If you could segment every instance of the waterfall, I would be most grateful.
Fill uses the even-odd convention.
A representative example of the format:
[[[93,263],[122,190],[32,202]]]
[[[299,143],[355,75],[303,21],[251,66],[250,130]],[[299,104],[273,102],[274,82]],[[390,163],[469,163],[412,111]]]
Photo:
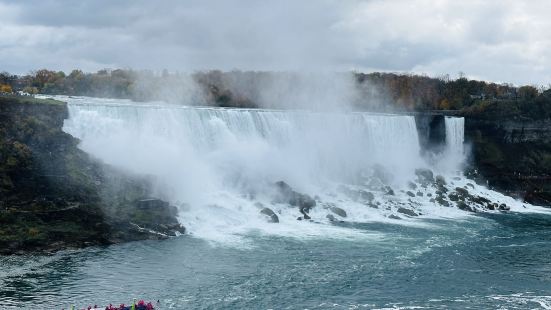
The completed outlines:
[[[446,141],[447,150],[452,154],[459,156],[463,156],[464,150],[464,117],[445,117]]]
[[[225,242],[240,241],[251,231],[292,236],[329,236],[355,234],[353,230],[327,224],[336,207],[346,210],[346,220],[355,222],[376,221],[397,221],[408,224],[408,216],[414,215],[451,217],[463,212],[456,208],[442,207],[456,205],[434,183],[422,184],[415,169],[431,169],[434,175],[441,174],[447,179],[450,193],[457,187],[468,188],[494,201],[505,198],[474,184],[456,172],[463,160],[464,118],[445,117],[446,149],[438,162],[430,164],[422,155],[414,116],[370,113],[327,113],[303,111],[191,107],[152,103],[142,104],[129,101],[78,97],[62,97],[68,104],[69,116],[64,125],[64,131],[81,140],[80,148],[106,163],[131,172],[152,177],[157,195],[179,207],[182,224],[194,235],[211,240]],[[297,208],[274,200],[274,182],[285,181],[297,192],[309,195],[315,199],[317,205],[309,212],[313,222],[296,220],[302,215]],[[279,218],[279,225],[268,225],[258,210],[268,206]],[[343,216],[340,210],[335,216]],[[515,203],[507,200],[508,206]]]
[[[288,180],[306,191],[321,181],[350,181],[359,173],[376,164],[385,166],[398,177],[409,173],[422,162],[418,137],[414,118],[410,116],[361,113],[346,113],[338,114],[289,111],[178,107],[162,105],[80,104],[74,103],[69,105],[70,118],[65,125],[65,131],[82,140],[81,148],[111,164],[155,175],[159,173],[140,165],[156,166],[155,162],[162,160],[173,169],[178,166],[193,166],[186,168],[192,170],[203,166],[202,174],[218,175],[207,186],[252,186],[264,181]]]

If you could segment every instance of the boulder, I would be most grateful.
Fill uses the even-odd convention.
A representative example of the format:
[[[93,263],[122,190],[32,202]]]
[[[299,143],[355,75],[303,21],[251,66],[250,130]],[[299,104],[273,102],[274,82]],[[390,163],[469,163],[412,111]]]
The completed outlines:
[[[509,211],[510,209],[510,207],[503,203],[499,205],[499,210],[504,211]]]
[[[412,210],[402,207],[401,207],[397,209],[397,212],[410,216],[418,216],[418,214]]]
[[[416,168],[415,173],[417,176],[419,183],[424,184],[433,183],[434,181],[434,177],[433,172],[429,169],[417,169]]]
[[[464,197],[469,196],[469,193],[467,189],[459,187],[456,187],[455,190],[459,195],[464,196]]]
[[[331,212],[332,212],[337,215],[341,217],[347,217],[347,215],[346,211],[338,207],[334,206],[333,206],[331,207],[330,208]]]
[[[461,201],[457,203],[457,207],[462,210],[470,212],[476,212],[476,210],[468,205],[464,202]]]
[[[406,194],[411,197],[415,197],[416,196],[413,192],[409,191],[407,191]]]
[[[295,191],[286,183],[283,181],[277,181],[275,185],[277,192],[273,202],[280,203],[286,203],[290,205],[299,207],[300,212],[304,214],[309,212],[310,209],[316,206],[316,201],[306,194],[302,194]]]
[[[449,194],[448,197],[451,201],[458,201],[459,199],[459,195],[455,192],[453,192]]]
[[[268,222],[273,223],[279,223],[279,219],[277,215],[270,209],[268,208],[264,208],[259,212],[264,215],[268,218]]]
[[[445,178],[442,176],[441,175],[437,175],[435,178],[435,185],[436,183],[439,187],[442,186],[443,186],[447,184]]]
[[[480,205],[486,205],[491,204],[491,201],[489,199],[479,196],[471,196],[471,201]]]
[[[444,199],[443,196],[440,196],[436,197],[435,201],[441,205],[447,207],[451,206],[450,205],[449,202]]]

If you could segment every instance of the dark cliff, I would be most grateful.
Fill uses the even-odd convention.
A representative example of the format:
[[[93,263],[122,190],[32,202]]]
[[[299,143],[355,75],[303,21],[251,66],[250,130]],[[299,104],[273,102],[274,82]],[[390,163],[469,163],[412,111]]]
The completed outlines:
[[[63,122],[68,116],[67,106],[62,102],[21,97],[0,97],[0,254],[22,253],[28,251],[53,251],[66,248],[106,244],[151,238],[160,239],[184,230],[176,220],[177,210],[162,201],[154,199],[145,200],[148,196],[148,183],[146,178],[126,175],[91,158],[77,147],[79,141],[62,131]]]
[[[465,130],[466,142],[471,145],[471,161],[472,167],[471,172],[475,172],[480,179],[486,181],[490,187],[522,199],[529,203],[551,206],[551,120],[541,120],[498,118],[485,118],[481,116],[465,115]]]

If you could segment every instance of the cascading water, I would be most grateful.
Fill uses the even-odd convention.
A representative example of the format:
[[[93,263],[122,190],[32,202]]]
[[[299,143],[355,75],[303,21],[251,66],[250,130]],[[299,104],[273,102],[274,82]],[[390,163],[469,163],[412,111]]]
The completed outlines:
[[[82,141],[80,148],[107,163],[133,172],[152,176],[156,181],[156,193],[179,207],[181,211],[181,220],[192,234],[212,240],[240,240],[243,235],[254,230],[266,233],[298,236],[334,235],[337,229],[341,235],[355,234],[353,231],[322,224],[342,214],[335,209],[345,210],[348,221],[396,221],[413,224],[412,216],[450,216],[464,213],[455,208],[445,208],[440,205],[453,206],[454,200],[442,194],[442,186],[468,188],[485,197],[505,201],[510,205],[522,206],[510,198],[486,190],[457,174],[457,170],[431,167],[422,159],[415,121],[413,116],[363,113],[315,113],[311,112],[185,107],[160,104],[137,104],[129,101],[62,97],[68,103],[70,118],[65,122],[64,130]],[[315,198],[317,206],[310,210],[311,222],[296,220],[302,215],[299,209],[274,200],[274,184],[282,180],[298,192],[305,193]],[[458,168],[463,160],[463,118],[445,118],[447,150],[442,155],[450,167]],[[437,189],[420,181],[419,168],[430,168],[450,181]],[[266,225],[266,220],[258,211],[267,206],[279,216],[280,224]]]
[[[446,138],[446,142],[447,148],[450,154],[458,155],[463,156],[464,150],[464,118],[460,117],[445,117]]]

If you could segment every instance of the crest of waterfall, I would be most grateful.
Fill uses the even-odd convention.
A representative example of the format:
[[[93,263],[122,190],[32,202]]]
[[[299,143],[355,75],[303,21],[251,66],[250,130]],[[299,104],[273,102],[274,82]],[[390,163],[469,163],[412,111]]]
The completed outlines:
[[[180,207],[182,222],[192,234],[215,240],[237,238],[251,230],[291,235],[317,235],[344,229],[329,225],[320,226],[315,223],[327,222],[328,216],[336,207],[346,210],[348,220],[355,221],[394,220],[400,209],[408,206],[415,214],[452,216],[462,212],[455,208],[437,208],[434,197],[443,193],[433,185],[410,185],[420,179],[415,169],[429,169],[452,180],[448,185],[452,190],[459,186],[482,192],[488,197],[506,199],[471,183],[456,171],[429,164],[423,159],[414,117],[406,115],[363,113],[319,113],[315,112],[173,106],[160,103],[139,104],[130,101],[77,97],[61,97],[68,102],[69,118],[65,121],[64,130],[81,140],[80,148],[107,163],[132,172],[149,176],[155,181],[155,194]],[[274,182],[284,181],[297,191],[314,197],[318,205],[309,212],[314,223],[298,221],[299,209],[273,200]],[[464,158],[464,118],[445,118],[446,150],[441,161],[454,168],[459,167]],[[279,225],[267,225],[259,210],[267,206],[279,217]],[[441,195],[441,204],[453,206],[455,202]]]

